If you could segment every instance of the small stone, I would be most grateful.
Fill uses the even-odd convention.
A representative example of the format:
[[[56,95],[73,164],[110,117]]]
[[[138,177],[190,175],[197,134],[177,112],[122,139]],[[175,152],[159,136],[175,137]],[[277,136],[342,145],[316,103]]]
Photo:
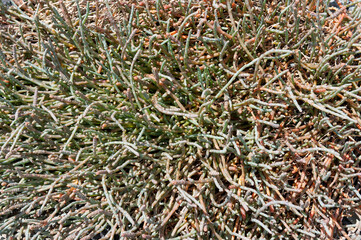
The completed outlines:
[[[12,5],[12,4],[11,0],[1,0],[4,5],[8,6]]]
[[[340,7],[337,3],[337,1],[336,0],[332,0],[329,2],[329,6],[327,7],[331,7],[339,9]],[[339,0],[340,3],[344,6],[348,5],[349,4],[353,2],[349,0]],[[346,9],[349,11],[353,11],[355,7],[356,6],[352,6]]]

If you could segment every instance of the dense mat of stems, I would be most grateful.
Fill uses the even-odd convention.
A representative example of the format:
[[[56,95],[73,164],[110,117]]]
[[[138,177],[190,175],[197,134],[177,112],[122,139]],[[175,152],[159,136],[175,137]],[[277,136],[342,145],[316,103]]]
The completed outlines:
[[[120,238],[157,239],[279,239],[325,239],[334,237],[351,239],[353,233],[344,226],[349,214],[359,214],[360,199],[361,155],[360,82],[361,54],[360,33],[361,13],[355,1],[347,6],[330,7],[329,1],[257,1],[219,0],[169,1],[163,0],[77,1],[27,1],[17,0],[12,7],[1,6],[0,31],[0,234],[18,239],[116,239]]]

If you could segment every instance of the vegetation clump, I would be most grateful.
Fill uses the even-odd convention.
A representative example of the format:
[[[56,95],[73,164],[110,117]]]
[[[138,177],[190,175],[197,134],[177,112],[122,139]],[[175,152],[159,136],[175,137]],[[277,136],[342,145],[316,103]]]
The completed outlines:
[[[351,239],[360,229],[350,227],[360,213],[361,196],[359,191],[361,171],[360,69],[361,65],[360,24],[361,12],[357,0],[347,5],[316,0],[306,1],[193,0],[188,1],[160,0],[81,1],[77,0],[41,1],[14,0],[11,6],[0,4],[0,235],[17,239],[279,239]]]

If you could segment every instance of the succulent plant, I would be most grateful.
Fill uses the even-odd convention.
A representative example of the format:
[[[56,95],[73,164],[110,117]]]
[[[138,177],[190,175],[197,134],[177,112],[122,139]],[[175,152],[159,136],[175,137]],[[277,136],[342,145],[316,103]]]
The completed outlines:
[[[348,230],[346,222],[355,225],[361,202],[360,187],[361,168],[360,69],[361,64],[359,10],[357,2],[352,3],[353,11],[346,11],[346,5],[331,7],[332,1],[266,1],[210,0],[178,1],[171,0],[117,1],[28,1],[16,0],[12,6],[1,5],[0,29],[0,235],[15,239],[301,239],[349,239],[356,226]]]

